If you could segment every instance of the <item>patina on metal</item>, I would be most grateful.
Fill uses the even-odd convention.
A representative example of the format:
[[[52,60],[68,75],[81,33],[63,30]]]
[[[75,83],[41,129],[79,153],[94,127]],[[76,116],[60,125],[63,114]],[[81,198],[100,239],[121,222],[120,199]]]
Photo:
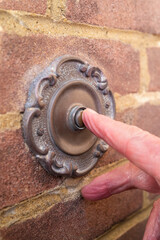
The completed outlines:
[[[81,130],[85,129],[85,126],[83,122],[82,117],[83,112],[86,108],[80,105],[77,105],[72,108],[71,109],[68,115],[69,116],[67,120],[68,120],[68,124],[72,130]]]
[[[94,167],[98,160],[107,150],[108,146],[104,141],[99,139],[86,128],[82,120],[83,109],[90,108],[101,114],[114,118],[115,114],[115,102],[112,93],[109,89],[107,79],[99,68],[90,66],[89,64],[79,59],[72,56],[61,56],[52,62],[49,67],[45,69],[42,73],[35,78],[30,88],[27,101],[25,106],[25,110],[23,120],[23,126],[24,138],[30,149],[45,169],[50,173],[55,175],[76,176],[84,175]]]

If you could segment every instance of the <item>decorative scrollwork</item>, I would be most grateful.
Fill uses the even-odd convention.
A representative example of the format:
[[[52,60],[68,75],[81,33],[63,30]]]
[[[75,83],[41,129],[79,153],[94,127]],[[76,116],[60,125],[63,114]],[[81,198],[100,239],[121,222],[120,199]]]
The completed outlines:
[[[74,174],[77,170],[78,169],[77,165],[70,162],[70,163],[63,162],[59,162],[56,158],[56,154],[54,152],[50,151],[45,156],[39,155],[36,156],[36,157],[39,161],[42,166],[46,169],[47,169],[48,172],[53,173],[53,171],[55,175],[65,175],[70,176],[74,175]]]
[[[34,138],[32,132],[32,122],[35,117],[36,117],[36,118],[40,116],[41,112],[39,108],[30,108],[26,110],[25,113],[23,121],[24,125],[23,124],[24,133],[24,137],[28,145],[30,146],[32,150],[40,154],[45,155],[48,151],[48,149],[47,148],[41,149],[37,146],[34,140]]]
[[[88,64],[82,64],[80,67],[80,71],[84,73],[88,77],[93,77],[96,81],[97,88],[102,91],[105,96],[109,91],[108,84],[108,82],[106,78],[102,72],[99,68],[93,67]]]
[[[42,156],[43,155],[36,155],[37,160],[38,160],[43,167],[49,172],[51,173],[52,170],[51,169],[53,162],[54,156],[55,158],[55,153],[52,151],[48,151],[48,152],[47,154]]]
[[[88,64],[82,64],[80,67],[80,71],[84,73],[86,73],[84,74],[88,77],[92,76],[92,75],[96,68],[91,66]]]
[[[56,160],[55,160],[52,165],[51,167],[55,174],[60,175],[66,175],[71,176],[75,174],[78,168],[77,165],[74,164],[70,162],[71,163],[65,163],[67,162],[60,163]]]
[[[109,145],[104,142],[104,141],[102,141],[97,145],[96,150],[94,153],[94,156],[99,158],[100,157],[108,150],[109,146]]]
[[[79,59],[71,56],[63,56],[58,58],[50,64],[50,66],[43,71],[40,75],[38,75],[31,85],[28,96],[27,102],[25,106],[25,110],[23,120],[23,126],[24,138],[29,147],[35,155],[38,160],[43,167],[50,173],[56,175],[74,176],[78,176],[83,175],[93,168],[99,158],[107,151],[108,145],[102,141],[98,140],[92,150],[90,148],[88,152],[81,155],[81,158],[86,158],[90,160],[90,165],[83,159],[82,164],[80,160],[79,162],[78,156],[67,155],[58,148],[54,141],[52,141],[51,136],[47,127],[47,120],[49,112],[48,110],[51,99],[55,92],[56,86],[57,81],[64,81],[69,82],[65,79],[65,75],[70,69],[70,67],[65,69],[63,74],[60,72],[62,71],[61,66],[69,62],[75,66],[78,81],[79,81],[80,77],[84,77],[82,83],[84,83],[84,78],[91,78],[95,84],[99,91],[97,92],[104,94],[99,96],[109,95],[108,96],[105,102],[105,108],[108,112],[113,118],[115,109],[112,111],[108,110],[113,106],[112,101],[114,102],[113,96],[108,94],[109,90],[108,86],[108,82],[100,69],[96,67],[93,67]],[[75,74],[72,81],[76,81]],[[77,71],[78,67],[80,71]]]
[[[43,100],[43,96],[42,95],[43,89],[49,86],[52,86],[56,84],[56,81],[58,76],[55,74],[50,76],[49,76],[46,78],[40,79],[40,80],[37,84],[35,88],[35,92],[36,104],[38,103],[39,107],[41,108],[45,106],[45,104]],[[42,83],[45,82],[45,84]]]
[[[32,96],[32,100],[28,107],[26,107],[26,109],[23,120],[23,126],[24,136],[25,140],[28,145],[36,155],[36,157],[44,168],[49,172],[58,175],[66,175],[70,176],[74,175],[77,170],[77,166],[71,162],[67,163],[65,162],[61,163],[56,159],[55,158],[55,153],[47,148],[42,149],[37,146],[34,140],[32,129],[32,123],[34,118],[37,117],[36,118],[40,117],[41,113],[41,109],[45,106],[44,98],[42,94],[44,89],[50,86],[51,87],[55,85],[59,76],[58,71],[58,70],[62,64],[66,61],[73,60],[80,61],[78,62],[83,63],[80,59],[69,57],[71,56],[64,56],[66,57],[61,57],[56,60],[48,69],[43,72],[36,78],[34,83],[31,87],[31,91],[30,95]],[[44,134],[44,130],[42,128],[37,130],[37,134],[38,136],[42,136]]]

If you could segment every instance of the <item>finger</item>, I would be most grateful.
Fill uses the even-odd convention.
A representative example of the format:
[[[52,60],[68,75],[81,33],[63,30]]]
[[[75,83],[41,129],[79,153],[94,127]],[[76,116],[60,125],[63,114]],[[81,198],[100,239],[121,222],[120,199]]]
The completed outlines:
[[[101,199],[106,198],[112,195],[132,188],[137,188],[145,190],[153,193],[157,193],[160,192],[160,188],[156,181],[155,182],[154,178],[142,171],[132,164],[128,163],[123,166],[117,168],[113,170],[94,179],[89,185],[85,186],[82,190],[82,194],[86,199],[93,200],[97,200]]]
[[[158,200],[154,203],[154,206],[150,215],[146,228],[143,240],[156,240],[160,239],[160,199]]]
[[[157,137],[152,135],[147,132],[140,129],[136,127],[125,124],[111,119],[103,115],[101,115],[87,108],[83,113],[82,118],[83,116],[83,121],[87,128],[91,131],[97,136],[101,138],[105,141],[111,146],[125,156],[131,161],[138,167],[145,171],[152,176],[157,178],[160,183],[160,139]]]

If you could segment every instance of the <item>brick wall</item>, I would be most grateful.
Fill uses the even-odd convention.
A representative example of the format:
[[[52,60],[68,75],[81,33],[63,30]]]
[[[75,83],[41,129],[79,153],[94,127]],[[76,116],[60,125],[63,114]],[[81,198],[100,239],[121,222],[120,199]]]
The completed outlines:
[[[77,179],[56,178],[47,174],[30,154],[23,140],[21,130],[21,122],[28,89],[31,82],[38,72],[48,65],[55,57],[65,54],[71,54],[82,58],[100,67],[108,78],[111,89],[114,93],[117,106],[117,119],[127,123],[136,125],[160,137],[160,36],[160,0],[154,0],[95,0],[91,1],[87,0],[0,0],[0,135],[0,239],[9,240],[40,240],[63,240],[88,240],[98,238],[102,240],[138,240],[142,239],[145,226],[153,201],[158,196],[137,190],[131,190],[111,197],[105,200],[94,202],[83,200],[80,194],[80,189],[95,177],[121,165],[127,161],[123,156],[110,149],[91,172],[85,176]]]

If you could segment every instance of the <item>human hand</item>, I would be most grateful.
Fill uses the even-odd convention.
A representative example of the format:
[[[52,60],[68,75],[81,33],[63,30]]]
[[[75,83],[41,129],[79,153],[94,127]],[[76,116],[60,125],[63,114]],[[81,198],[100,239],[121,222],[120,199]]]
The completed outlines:
[[[160,193],[160,139],[153,135],[134,126],[132,126],[113,120],[105,116],[98,114],[90,109],[86,109],[83,113],[83,121],[86,127],[91,131],[98,137],[102,139],[106,142],[113,148],[125,156],[130,162],[126,164],[96,178],[87,186],[83,187],[82,192],[83,197],[90,200],[98,200],[106,198],[114,194],[119,193],[126,190],[134,188],[138,188],[153,193]],[[160,199],[155,202],[147,224],[146,229],[143,240],[156,240],[160,239]]]

